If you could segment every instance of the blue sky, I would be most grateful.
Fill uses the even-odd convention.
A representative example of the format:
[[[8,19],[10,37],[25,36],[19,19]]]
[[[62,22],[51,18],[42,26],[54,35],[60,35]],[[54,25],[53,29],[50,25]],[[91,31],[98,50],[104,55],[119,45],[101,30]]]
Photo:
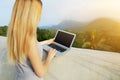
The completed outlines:
[[[120,0],[42,0],[43,4],[43,9],[41,21],[40,20],[39,26],[41,26],[54,25],[59,23],[64,20],[74,20],[82,22],[86,22],[96,19],[96,18],[105,17],[111,18],[116,20],[120,21]],[[12,12],[12,8],[14,4],[14,1],[16,0],[2,0],[0,3],[0,23],[1,27],[3,25],[8,25],[10,20],[10,17]]]

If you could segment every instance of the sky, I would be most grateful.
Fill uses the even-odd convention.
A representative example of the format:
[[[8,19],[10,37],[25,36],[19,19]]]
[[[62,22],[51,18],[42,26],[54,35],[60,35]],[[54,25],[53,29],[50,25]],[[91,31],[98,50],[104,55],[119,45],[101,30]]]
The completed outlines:
[[[46,26],[55,25],[65,20],[73,20],[83,22],[88,22],[98,18],[105,18],[103,17],[107,18],[111,18],[115,20],[120,21],[120,0],[42,0],[43,4],[42,16],[40,21],[39,26]],[[0,0],[1,1],[0,4],[0,26],[8,25],[11,17],[12,10],[15,0]]]

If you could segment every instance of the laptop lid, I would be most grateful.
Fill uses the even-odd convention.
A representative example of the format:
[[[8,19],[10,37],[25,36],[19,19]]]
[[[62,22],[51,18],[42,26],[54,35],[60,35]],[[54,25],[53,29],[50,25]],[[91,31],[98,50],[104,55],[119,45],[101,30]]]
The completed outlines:
[[[62,30],[58,30],[55,37],[55,42],[64,46],[68,48],[70,48],[72,45],[76,36],[76,34],[68,32]]]

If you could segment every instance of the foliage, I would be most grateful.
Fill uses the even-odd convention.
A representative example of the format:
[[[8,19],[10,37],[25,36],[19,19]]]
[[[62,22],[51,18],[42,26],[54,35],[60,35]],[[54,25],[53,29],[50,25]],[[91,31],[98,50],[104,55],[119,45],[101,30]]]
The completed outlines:
[[[96,29],[87,29],[86,31],[82,31],[78,32],[70,30],[68,30],[66,31],[72,32],[76,34],[76,38],[74,43],[73,46],[73,47],[82,48],[92,49],[99,50],[109,51],[120,52],[120,44],[119,40],[120,42],[120,37],[118,36],[113,36],[104,31],[99,31]],[[56,32],[57,31],[53,30],[41,29],[37,28],[37,37],[38,41],[41,41],[49,39],[54,37]],[[7,32],[7,26],[2,26],[4,27],[0,27],[0,36],[6,36]]]
[[[49,39],[54,37],[55,33],[55,30],[52,30],[40,29],[38,27],[37,32],[37,37],[38,41],[41,41]]]
[[[0,29],[0,35],[5,36],[7,36],[7,26],[1,26]]]

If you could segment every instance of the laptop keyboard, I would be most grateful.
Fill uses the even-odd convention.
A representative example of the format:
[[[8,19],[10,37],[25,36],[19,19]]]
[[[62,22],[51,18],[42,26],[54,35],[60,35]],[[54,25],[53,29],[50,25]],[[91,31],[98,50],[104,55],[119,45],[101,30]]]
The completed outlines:
[[[49,46],[57,50],[58,51],[63,52],[67,50],[55,44],[50,44],[47,46]]]

